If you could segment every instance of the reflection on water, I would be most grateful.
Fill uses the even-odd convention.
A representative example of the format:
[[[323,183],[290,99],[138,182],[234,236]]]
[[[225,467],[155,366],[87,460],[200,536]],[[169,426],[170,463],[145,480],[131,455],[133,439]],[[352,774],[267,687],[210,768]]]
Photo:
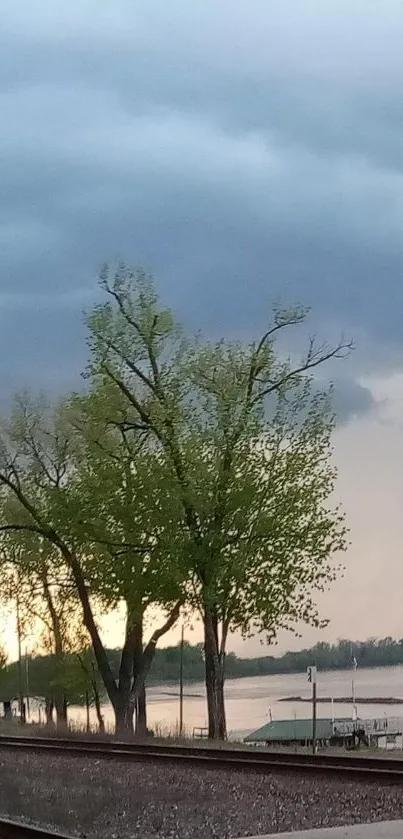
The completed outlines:
[[[310,697],[311,689],[305,674],[266,676],[229,680],[226,684],[226,702],[228,729],[231,734],[240,737],[268,721],[271,715],[273,719],[310,717],[311,709],[309,704],[296,702],[284,703],[279,701],[282,697],[294,695]],[[356,696],[376,696],[401,698],[401,704],[391,705],[386,704],[358,705],[358,715],[364,718],[388,716],[403,716],[403,666],[359,669],[354,673],[350,670],[318,673],[318,696],[334,697],[351,695],[353,677]],[[148,688],[148,722],[151,727],[157,727],[167,732],[176,728],[179,714],[178,687],[172,683]],[[191,732],[194,726],[206,726],[207,722],[204,684],[200,683],[185,685],[184,706],[184,720],[187,731]],[[334,704],[335,716],[350,717],[352,712],[351,704]],[[70,718],[79,722],[85,722],[85,709],[70,708]],[[331,717],[331,703],[318,705],[317,712],[320,717]],[[110,705],[105,705],[103,709],[106,725],[113,726],[113,714]],[[95,713],[91,711],[91,722],[96,725]]]

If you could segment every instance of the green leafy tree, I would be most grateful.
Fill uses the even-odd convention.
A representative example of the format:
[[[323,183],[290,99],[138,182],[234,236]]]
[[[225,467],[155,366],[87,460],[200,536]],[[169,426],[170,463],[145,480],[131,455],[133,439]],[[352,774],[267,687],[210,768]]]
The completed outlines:
[[[294,364],[277,353],[275,343],[277,334],[302,323],[307,313],[303,309],[275,311],[273,324],[260,339],[248,345],[220,342],[216,345],[185,340],[171,312],[160,305],[152,283],[142,272],[134,272],[120,265],[114,274],[105,269],[100,280],[108,301],[96,306],[88,318],[91,354],[88,374],[92,390],[107,386],[114,398],[121,398],[119,416],[124,428],[144,434],[151,452],[156,452],[168,473],[167,492],[181,503],[181,555],[188,581],[187,602],[201,613],[204,626],[204,646],[210,737],[226,736],[224,697],[225,656],[228,632],[239,628],[242,632],[265,631],[273,638],[280,627],[295,627],[301,621],[321,625],[312,594],[331,583],[336,572],[332,557],[344,549],[346,534],[342,513],[330,505],[336,475],[330,460],[330,440],[333,423],[328,395],[314,393],[310,371],[329,359],[344,356],[351,346],[342,342],[336,347],[318,346],[311,340],[302,362]]]
[[[136,710],[136,733],[143,735],[147,732],[145,693],[145,680],[153,658],[157,642],[176,622],[184,597],[184,567],[178,560],[180,549],[177,523],[181,508],[170,490],[170,477],[158,452],[151,450],[139,429],[126,427],[124,401],[120,393],[103,382],[89,396],[72,399],[70,420],[76,431],[73,474],[66,499],[68,513],[77,538],[83,546],[83,566],[92,591],[109,610],[123,604],[126,612],[125,638],[119,669],[121,713],[124,718],[120,725],[128,729]],[[145,638],[145,625],[150,608],[167,614],[148,642]]]
[[[35,532],[28,530],[3,530],[1,543],[2,563],[2,577],[1,596],[4,602],[11,601],[16,604],[19,622],[19,630],[22,638],[28,634],[37,636],[37,650],[51,654],[54,665],[54,673],[44,693],[48,723],[53,725],[53,711],[56,710],[58,727],[67,726],[67,706],[63,681],[64,663],[65,654],[77,643],[77,613],[79,604],[69,569],[60,560],[60,555],[55,546]]]
[[[81,604],[84,625],[90,636],[98,669],[115,712],[118,731],[132,732],[133,709],[144,694],[144,682],[159,639],[174,623],[179,614],[180,600],[172,601],[179,590],[176,579],[165,590],[161,581],[165,570],[157,558],[159,519],[154,513],[155,531],[144,530],[150,515],[143,498],[147,485],[145,463],[127,484],[128,452],[119,449],[120,464],[113,469],[119,443],[105,428],[103,442],[112,447],[109,458],[103,449],[102,460],[97,459],[90,434],[81,439],[77,425],[73,428],[70,422],[79,415],[89,424],[94,397],[71,408],[63,404],[54,409],[41,400],[31,400],[25,396],[18,400],[9,421],[4,425],[1,445],[0,484],[2,488],[2,532],[23,544],[25,566],[31,573],[42,574],[44,556],[40,557],[39,544],[46,557],[46,573],[58,577],[62,568],[66,571],[76,598]],[[118,680],[112,672],[97,624],[97,604],[102,603],[104,609],[117,603],[122,598],[128,606],[128,622]],[[154,600],[156,604],[169,606],[165,622],[155,630],[143,648],[140,632],[144,610]],[[139,526],[135,541],[127,542],[133,532],[134,522]],[[49,608],[49,586],[42,591]],[[96,434],[100,434],[101,416],[96,423]],[[131,508],[125,508],[131,492]],[[130,526],[130,514],[136,515]],[[144,573],[140,574],[141,560]]]

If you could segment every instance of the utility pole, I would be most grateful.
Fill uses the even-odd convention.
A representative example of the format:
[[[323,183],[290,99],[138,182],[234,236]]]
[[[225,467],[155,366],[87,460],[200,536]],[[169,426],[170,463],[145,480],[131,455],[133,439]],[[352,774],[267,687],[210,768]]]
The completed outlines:
[[[315,665],[308,667],[307,671],[308,677],[308,682],[312,683],[312,751],[314,755],[317,753],[317,669]]]
[[[24,703],[23,680],[22,652],[21,645],[21,636],[20,613],[19,593],[17,589],[16,603],[17,617],[17,628],[18,650],[18,661],[19,683],[19,694],[20,716],[20,722],[21,724],[25,723],[25,707]]]
[[[183,737],[183,669],[184,647],[184,626],[182,625],[181,633],[180,654],[180,669],[179,692],[179,737]]]
[[[317,730],[317,697],[316,690],[317,686],[316,681],[316,673],[315,675],[315,679],[312,686],[312,702],[313,706],[312,717],[313,724],[312,726],[313,730],[312,749],[313,754],[315,755],[317,751],[317,736],[316,738]]]
[[[352,717],[353,721],[357,721],[358,714],[357,711],[355,692],[355,672],[357,668],[357,660],[355,656],[352,656],[352,685],[351,689],[352,691]]]
[[[89,692],[87,689],[85,693],[86,707],[86,732],[89,733],[91,729],[90,728],[90,707]]]
[[[28,722],[30,718],[30,700],[29,677],[29,660],[27,646],[25,649],[25,672],[26,692],[27,707],[26,709]]]

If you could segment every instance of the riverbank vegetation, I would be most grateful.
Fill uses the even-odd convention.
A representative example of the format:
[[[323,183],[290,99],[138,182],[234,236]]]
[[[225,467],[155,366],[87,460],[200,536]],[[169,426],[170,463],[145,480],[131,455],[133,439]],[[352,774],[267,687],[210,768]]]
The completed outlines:
[[[350,669],[355,659],[359,668],[403,665],[403,639],[397,640],[388,637],[383,639],[370,639],[366,641],[341,640],[335,644],[320,643],[311,648],[276,656],[264,656],[252,658],[241,658],[230,652],[226,657],[226,679],[297,673],[304,673],[311,662],[316,661],[321,671]],[[88,649],[77,653],[67,653],[62,662],[54,655],[22,658],[23,693],[43,697],[48,708],[53,706],[55,694],[61,693],[66,706],[89,704],[97,709],[97,703],[107,700],[107,695],[92,652]],[[147,686],[169,684],[176,687],[179,683],[181,664],[181,649],[179,645],[157,649],[147,679]],[[184,642],[182,658],[183,678],[185,683],[203,682],[205,675],[204,647],[202,643],[193,645]],[[0,670],[0,701],[18,697],[20,687],[18,662],[7,664],[4,660]],[[113,673],[118,678],[121,650],[107,650],[108,660]]]

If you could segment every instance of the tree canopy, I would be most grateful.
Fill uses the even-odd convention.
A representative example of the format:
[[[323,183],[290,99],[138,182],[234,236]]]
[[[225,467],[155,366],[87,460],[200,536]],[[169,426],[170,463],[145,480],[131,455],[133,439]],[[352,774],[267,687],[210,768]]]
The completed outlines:
[[[330,391],[317,392],[313,370],[333,358],[344,357],[352,346],[342,340],[335,348],[310,341],[301,361],[283,356],[276,344],[276,337],[302,325],[308,313],[302,308],[274,309],[271,323],[263,335],[248,343],[222,340],[217,343],[186,335],[171,311],[160,303],[152,279],[121,264],[113,271],[105,267],[100,282],[105,298],[87,316],[89,355],[84,395],[68,395],[56,406],[26,396],[18,398],[10,418],[4,424],[0,455],[0,479],[4,537],[21,541],[26,573],[43,568],[45,550],[47,573],[65,574],[80,606],[99,670],[120,727],[129,731],[134,710],[146,729],[144,684],[159,640],[183,612],[197,611],[203,621],[205,672],[211,737],[225,737],[224,679],[228,632],[237,630],[247,635],[258,631],[273,640],[281,627],[297,631],[302,622],[323,626],[315,598],[340,573],[340,555],[348,545],[343,513],[333,500],[336,472],[331,457],[331,437],[334,426]],[[95,604],[107,609],[125,604],[126,626],[118,680],[113,676],[97,623]],[[144,635],[146,611],[154,607],[166,614],[149,640]]]

